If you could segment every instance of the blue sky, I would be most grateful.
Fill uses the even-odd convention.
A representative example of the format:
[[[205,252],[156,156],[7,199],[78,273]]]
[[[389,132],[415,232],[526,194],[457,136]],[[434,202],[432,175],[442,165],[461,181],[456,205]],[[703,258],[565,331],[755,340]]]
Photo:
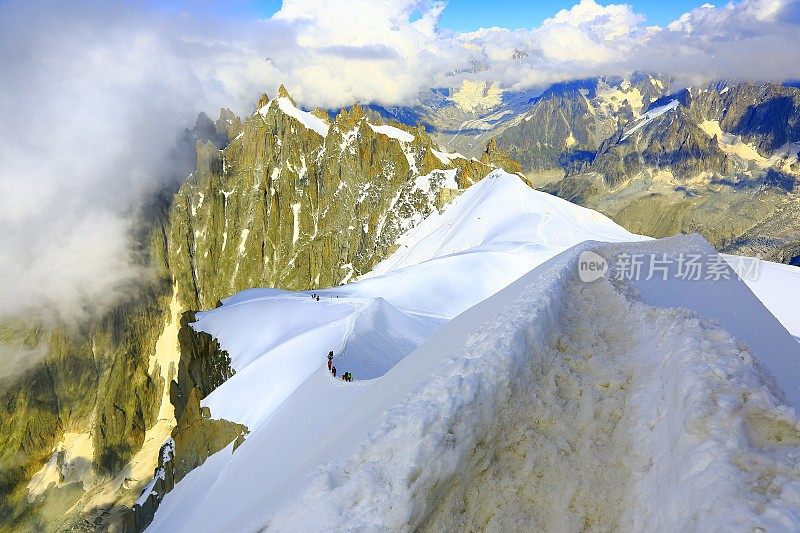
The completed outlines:
[[[440,26],[459,31],[470,31],[481,27],[496,26],[510,28],[528,28],[537,26],[545,19],[562,9],[571,7],[578,1],[534,0],[450,0],[442,16]],[[598,0],[598,4],[605,5],[613,3],[627,3],[633,5],[635,11],[644,14],[647,18],[646,24],[664,26],[684,13],[702,4],[704,0],[689,0],[647,1],[639,0],[610,2]]]
[[[458,31],[471,31],[481,27],[531,28],[539,25],[544,19],[553,15],[560,10],[571,7],[579,1],[548,0],[449,0],[441,20],[442,27]],[[636,12],[644,14],[647,18],[646,24],[664,26],[684,13],[702,4],[705,0],[671,0],[667,1],[639,0],[621,0],[614,2],[598,0],[601,5],[607,5],[611,3],[627,3],[633,5]],[[233,0],[229,2],[219,3],[208,1],[192,2],[173,0],[168,4],[182,5],[194,11],[206,8],[216,11],[225,9],[230,15],[268,17],[278,10],[281,4],[281,0]]]

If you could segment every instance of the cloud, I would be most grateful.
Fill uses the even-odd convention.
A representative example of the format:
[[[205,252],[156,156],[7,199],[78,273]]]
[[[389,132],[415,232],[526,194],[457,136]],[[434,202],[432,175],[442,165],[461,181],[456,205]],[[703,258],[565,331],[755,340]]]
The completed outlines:
[[[280,10],[272,17],[271,22],[281,22],[294,34],[293,47],[284,54],[274,54],[269,57],[289,89],[298,99],[310,106],[337,107],[350,105],[355,101],[366,101],[384,104],[394,104],[413,101],[422,87],[441,78],[460,54],[466,52],[461,44],[436,28],[444,3],[415,0],[350,0],[342,2],[332,2],[325,0],[285,0]]]
[[[207,30],[193,20],[173,20],[147,14],[127,4],[71,3],[0,2],[0,140],[0,317],[29,312],[31,306],[60,318],[78,321],[117,302],[142,273],[132,260],[133,247],[131,220],[142,201],[186,170],[174,156],[182,126],[192,124],[198,110],[241,103],[244,98],[251,100],[268,74],[264,60],[221,30],[211,42],[192,39]]]
[[[40,344],[34,347],[25,346],[24,344],[7,344],[0,341],[0,394],[5,393],[6,387],[11,384],[13,380],[7,378],[12,378],[20,374],[29,368],[32,362],[34,362],[45,356],[47,351],[46,345]]]
[[[181,178],[182,162],[174,154],[179,133],[194,121],[195,113],[225,106],[247,114],[262,91],[273,95],[282,82],[304,106],[334,108],[358,101],[392,105],[413,103],[420,90],[437,86],[460,86],[463,79],[497,82],[504,88],[540,88],[565,79],[648,70],[672,73],[693,84],[717,78],[775,79],[800,78],[800,8],[797,0],[744,0],[717,7],[707,5],[690,11],[665,28],[648,26],[645,16],[626,4],[603,5],[587,0],[556,13],[537,27],[524,29],[488,28],[469,33],[457,33],[438,27],[445,3],[420,0],[286,0],[275,16],[260,21],[221,17],[219,9],[193,15],[190,10],[155,10],[148,4],[124,2],[0,0],[0,242],[0,317],[21,312],[29,306],[46,307],[55,315],[78,320],[119,301],[143,273],[133,260],[132,220],[139,206],[154,191]]]
[[[697,84],[720,78],[762,81],[791,79],[800,76],[800,48],[796,44],[800,31],[797,0],[745,0],[718,8],[708,4],[683,15],[664,30],[653,33],[643,43],[645,47],[632,57],[631,62],[647,62],[655,69],[669,72],[686,80],[686,84]]]
[[[397,59],[398,55],[394,50],[384,45],[375,44],[375,45],[352,46],[342,45],[336,45],[319,48],[320,53],[348,60],[376,60]]]
[[[647,26],[645,17],[626,4],[600,6],[593,0],[582,0],[579,4],[544,21],[539,27],[512,31],[500,28],[492,28],[461,36],[490,60],[491,69],[482,75],[514,88],[538,86],[571,78],[626,73],[635,70],[663,72],[674,75],[688,83],[702,83],[721,78],[761,81],[797,78],[800,73],[800,48],[796,44],[800,29],[798,22],[799,0],[746,0],[728,3],[721,7],[706,4],[683,15],[665,28]],[[524,61],[514,61],[511,56],[515,47],[529,52]]]

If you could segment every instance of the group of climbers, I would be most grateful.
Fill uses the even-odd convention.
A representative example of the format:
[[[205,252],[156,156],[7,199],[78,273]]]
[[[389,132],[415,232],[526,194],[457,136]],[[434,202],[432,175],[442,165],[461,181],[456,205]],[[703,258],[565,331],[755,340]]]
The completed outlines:
[[[333,363],[333,359],[334,355],[333,351],[330,351],[328,355],[328,369],[332,374],[334,378],[337,376],[337,369]],[[352,382],[352,373],[346,371],[341,378],[344,381],[348,382]]]
[[[312,300],[320,301],[320,295],[318,294],[312,293],[311,296]],[[329,298],[333,299],[334,298],[339,298],[339,295],[329,295]]]

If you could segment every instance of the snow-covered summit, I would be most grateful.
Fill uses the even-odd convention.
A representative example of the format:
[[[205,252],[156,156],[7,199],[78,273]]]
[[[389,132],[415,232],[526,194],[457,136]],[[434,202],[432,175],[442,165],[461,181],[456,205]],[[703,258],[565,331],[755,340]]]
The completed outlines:
[[[576,265],[582,252],[591,251],[606,257],[622,254],[714,253],[703,240],[692,236],[653,242],[629,233],[601,215],[528,188],[517,177],[498,170],[404,236],[397,251],[370,274],[348,285],[306,294],[256,288],[226,299],[220,308],[200,314],[194,327],[212,334],[230,354],[236,374],[204,400],[212,415],[246,424],[252,433],[234,453],[230,445],[185,477],[161,504],[151,530],[275,529],[280,531],[352,529],[517,529],[574,529],[595,523],[599,528],[651,529],[797,526],[800,495],[793,466],[800,455],[800,432],[797,418],[800,346],[736,277],[723,284],[695,283],[579,281]],[[352,371],[357,381],[348,384],[329,376],[325,356],[332,349],[339,372]]]
[[[455,200],[443,213],[432,213],[425,221],[402,236],[398,242],[400,248],[365,277],[371,277],[466,251],[484,251],[518,253],[523,248],[540,259],[534,263],[528,262],[525,266],[530,267],[562,250],[585,240],[614,241],[643,239],[628,232],[603,215],[595,211],[583,208],[554,196],[531,189],[516,176],[497,169]]]

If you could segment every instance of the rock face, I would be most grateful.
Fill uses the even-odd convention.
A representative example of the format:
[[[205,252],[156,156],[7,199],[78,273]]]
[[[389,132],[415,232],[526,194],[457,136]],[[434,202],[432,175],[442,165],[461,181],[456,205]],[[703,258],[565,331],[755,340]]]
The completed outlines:
[[[0,526],[52,530],[56,523],[73,524],[66,512],[79,502],[84,493],[81,483],[89,478],[98,482],[111,478],[132,458],[143,443],[146,429],[154,424],[158,413],[158,397],[166,384],[148,372],[148,356],[152,353],[166,316],[168,281],[162,277],[160,247],[156,238],[145,247],[152,255],[155,277],[143,285],[131,301],[79,329],[30,324],[17,331],[16,337],[35,343],[43,353],[40,363],[18,375],[0,380]],[[149,209],[143,220],[156,220],[146,224],[154,237],[159,236],[159,209]],[[29,488],[42,496],[30,502]],[[38,470],[39,483],[29,483]],[[48,481],[54,481],[54,487],[47,489]]]
[[[489,84],[465,80],[459,88],[441,88],[422,91],[416,105],[403,107],[390,107],[370,106],[369,109],[380,116],[407,124],[422,124],[436,142],[468,157],[480,157],[489,141],[518,120],[520,114],[526,112],[537,98],[538,91],[533,90],[511,91],[501,90],[497,84]]]
[[[788,143],[796,143],[800,137],[800,89],[773,83],[760,85],[745,83],[719,83],[706,90],[700,91],[688,91],[689,107],[698,119],[719,121],[722,131],[741,137],[743,141],[755,146],[761,153],[772,154]]]
[[[439,207],[448,190],[457,191],[472,183],[490,169],[485,163],[441,154],[423,129],[371,124],[359,106],[340,112],[331,122],[299,111],[287,96],[270,100],[246,121],[241,132],[223,151],[207,143],[198,146],[198,168],[177,192],[170,220],[170,261],[176,272],[179,286],[185,289],[181,296],[190,308],[202,309],[213,306],[218,300],[246,287],[263,286],[301,289],[335,285],[367,271],[386,254],[399,235]],[[315,124],[315,129],[305,127],[303,121]]]
[[[237,439],[244,438],[248,431],[245,426],[222,419],[212,419],[209,410],[201,408],[200,401],[216,388],[233,375],[229,356],[209,334],[194,331],[189,325],[196,320],[193,312],[187,312],[182,315],[179,334],[180,356],[177,379],[170,384],[170,400],[174,407],[176,423],[170,439],[160,448],[152,482],[146,487],[134,506],[131,513],[126,516],[125,525],[129,530],[141,531],[149,525],[161,500],[189,472],[200,465],[210,456]]]
[[[195,145],[196,169],[176,191],[165,191],[141,217],[142,260],[153,272],[130,301],[78,330],[23,320],[0,325],[0,342],[19,350],[42,350],[41,362],[0,384],[0,528],[95,530],[115,526],[134,531],[145,527],[166,490],[210,455],[246,435],[247,427],[214,417],[200,408],[200,401],[231,374],[226,357],[213,340],[192,332],[188,310],[209,308],[233,292],[256,285],[300,289],[343,283],[366,271],[389,253],[397,237],[484,175],[503,154],[495,149],[480,161],[440,151],[423,129],[372,122],[358,105],[331,118],[324,111],[304,112],[282,88],[276,98],[261,97],[257,111],[243,121],[225,109],[215,122],[202,114],[186,139]]]
[[[702,172],[714,172],[726,175],[731,169],[731,165],[726,154],[720,149],[717,137],[711,137],[679,106],[651,120],[646,118],[639,121],[643,126],[633,131],[639,125],[635,122],[628,128],[619,130],[599,146],[591,163],[587,163],[568,169],[568,173],[576,173],[588,171],[600,173],[608,185],[615,186],[630,178],[638,175],[646,169],[667,170],[679,175],[690,175]]]
[[[574,162],[581,162],[587,159],[617,130],[635,118],[652,103],[668,91],[671,84],[670,78],[643,73],[635,73],[627,78],[610,77],[591,79],[554,85],[538,97],[533,105],[510,126],[497,136],[498,146],[507,151],[512,158],[520,162],[525,172],[535,173],[565,168]]]

